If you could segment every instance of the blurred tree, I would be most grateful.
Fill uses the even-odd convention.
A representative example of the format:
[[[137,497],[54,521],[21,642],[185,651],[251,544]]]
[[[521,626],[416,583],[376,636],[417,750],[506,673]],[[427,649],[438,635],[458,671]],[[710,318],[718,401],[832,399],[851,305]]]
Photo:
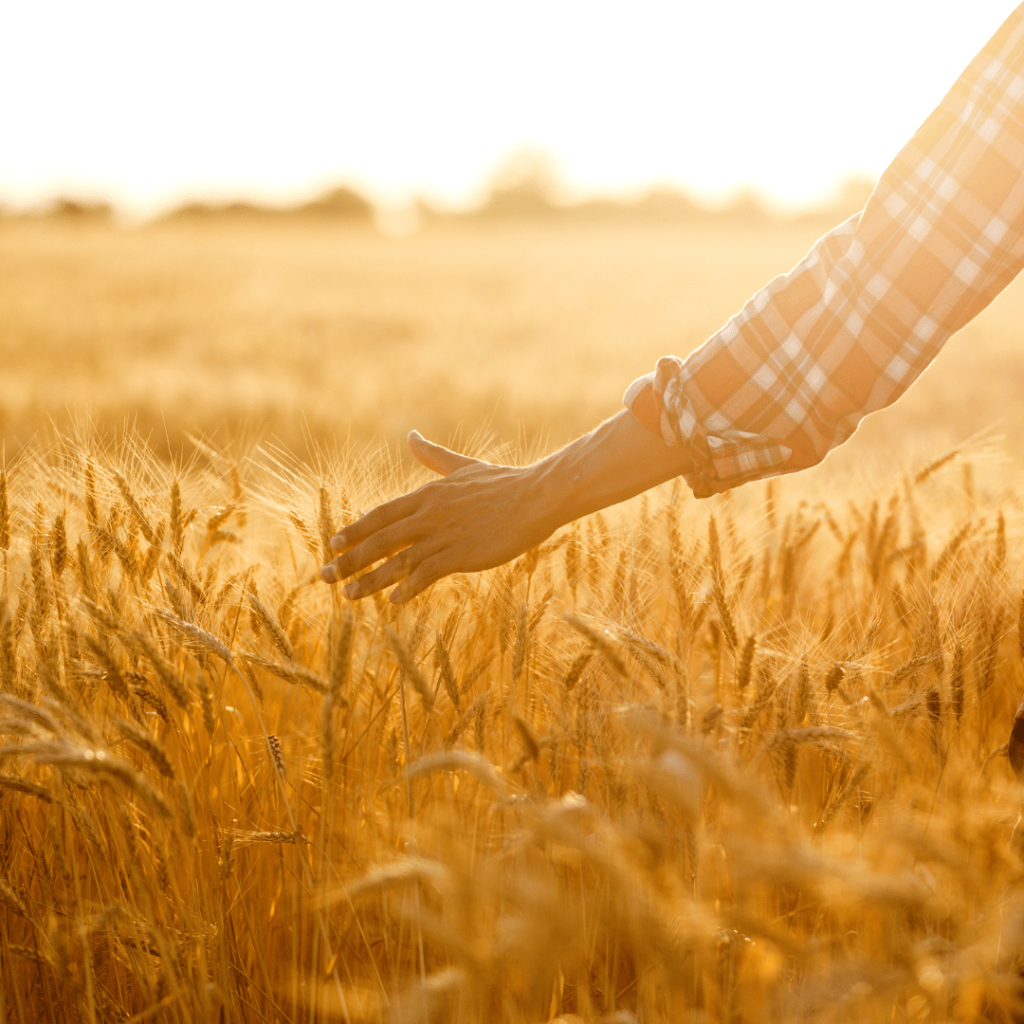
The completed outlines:
[[[329,190],[311,201],[298,207],[295,212],[307,215],[365,221],[370,221],[375,213],[372,204],[355,190],[344,186],[339,186]]]
[[[535,148],[525,147],[513,152],[501,162],[491,178],[488,197],[478,212],[486,216],[550,215],[555,210],[558,197],[562,189],[555,159],[551,154]]]
[[[43,215],[48,218],[68,220],[78,220],[107,221],[111,219],[113,213],[111,205],[104,201],[94,201],[82,200],[65,197],[57,197],[50,205]]]
[[[368,223],[372,221],[375,209],[369,201],[353,189],[343,186],[338,186],[305,203],[288,206],[271,206],[245,201],[235,201],[221,204],[196,201],[183,204],[166,215],[167,219],[184,219],[188,220],[216,218],[268,218],[277,219],[297,216],[344,220],[349,222]]]

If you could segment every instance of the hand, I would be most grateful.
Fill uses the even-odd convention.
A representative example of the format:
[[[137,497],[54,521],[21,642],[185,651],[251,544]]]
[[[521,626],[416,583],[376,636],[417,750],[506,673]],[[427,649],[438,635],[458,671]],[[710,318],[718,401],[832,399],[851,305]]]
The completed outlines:
[[[362,598],[397,583],[389,598],[397,604],[407,601],[444,576],[458,572],[476,572],[506,563],[547,538],[562,523],[544,512],[536,467],[517,468],[492,464],[458,454],[432,443],[413,430],[407,439],[413,456],[442,477],[402,497],[378,506],[331,538],[331,549],[340,554],[321,570],[321,579],[330,584],[356,574],[365,573],[344,588],[346,597]],[[363,571],[384,558],[385,562],[368,573]]]
[[[624,500],[673,477],[693,471],[693,462],[686,448],[669,446],[625,410],[536,464],[521,468],[490,464],[458,454],[431,443],[413,430],[407,441],[416,459],[442,476],[411,493],[376,508],[332,537],[331,548],[340,555],[321,570],[321,578],[329,584],[363,572],[376,562],[385,562],[345,587],[346,597],[361,598],[397,583],[390,596],[397,604],[411,599],[435,581],[451,573],[480,571],[505,563],[542,542],[565,523]]]

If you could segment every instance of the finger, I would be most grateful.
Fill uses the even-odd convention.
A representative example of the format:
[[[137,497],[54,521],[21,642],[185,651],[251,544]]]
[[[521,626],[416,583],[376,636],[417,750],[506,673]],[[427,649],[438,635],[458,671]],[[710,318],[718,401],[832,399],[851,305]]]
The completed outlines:
[[[344,593],[347,598],[358,599],[368,596],[405,579],[425,558],[428,552],[424,544],[406,548],[375,569],[345,586]]]
[[[418,507],[419,500],[416,496],[416,491],[378,506],[341,530],[331,538],[330,545],[333,552],[344,552],[371,535],[414,513]]]
[[[404,603],[421,593],[435,582],[454,571],[442,551],[441,552],[421,560],[415,568],[401,584],[393,590],[389,597],[390,601],[397,604]]]
[[[411,517],[381,528],[367,538],[336,558],[321,570],[321,578],[328,582],[335,582],[360,572],[374,563],[387,558],[408,547],[420,539],[414,522]]]
[[[447,476],[459,468],[478,463],[480,460],[459,454],[425,439],[417,431],[413,430],[408,435],[408,443],[411,451],[415,458],[428,468],[443,476]]]

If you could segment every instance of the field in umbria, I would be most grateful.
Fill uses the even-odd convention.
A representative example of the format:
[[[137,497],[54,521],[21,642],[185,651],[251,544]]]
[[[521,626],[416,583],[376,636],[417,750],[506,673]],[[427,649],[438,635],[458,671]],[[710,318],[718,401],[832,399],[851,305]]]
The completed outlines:
[[[134,229],[0,221],[0,1021],[35,1022],[616,1022],[1009,1022],[1024,1019],[1024,828],[1013,717],[1024,688],[1024,289],[1015,285],[952,343],[914,389],[814,471],[698,502],[677,482],[564,529],[507,568],[445,580],[400,609],[380,597],[352,604],[317,580],[331,534],[362,511],[427,479],[401,450],[408,429],[496,461],[526,459],[560,445],[616,411],[623,389],[663,354],[689,352],[771,277],[788,269],[828,225],[447,224],[403,238],[324,225],[166,224]]]

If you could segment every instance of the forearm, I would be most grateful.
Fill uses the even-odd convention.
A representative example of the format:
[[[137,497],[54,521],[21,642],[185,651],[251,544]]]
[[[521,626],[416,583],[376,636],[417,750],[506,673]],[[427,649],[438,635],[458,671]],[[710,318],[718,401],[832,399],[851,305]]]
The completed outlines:
[[[669,445],[645,427],[629,411],[624,410],[587,434],[527,469],[525,476],[525,505],[546,520],[552,531],[569,522],[632,497],[654,486],[691,471],[693,465],[687,447]]]

